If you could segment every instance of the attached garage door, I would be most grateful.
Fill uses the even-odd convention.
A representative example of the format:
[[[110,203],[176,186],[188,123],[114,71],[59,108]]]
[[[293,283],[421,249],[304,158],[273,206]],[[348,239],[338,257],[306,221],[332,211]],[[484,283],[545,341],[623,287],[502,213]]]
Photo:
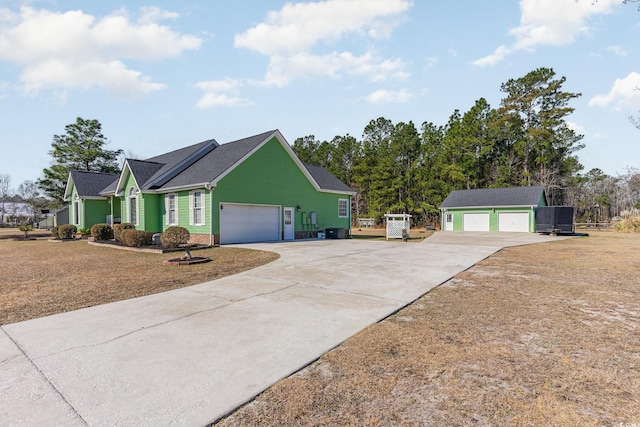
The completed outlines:
[[[516,213],[498,213],[498,231],[503,232],[529,232],[529,213],[525,212],[520,212]]]
[[[489,213],[463,213],[463,231],[490,231],[490,224]]]
[[[254,205],[222,203],[220,211],[220,244],[268,241],[280,240],[280,207],[276,206]]]

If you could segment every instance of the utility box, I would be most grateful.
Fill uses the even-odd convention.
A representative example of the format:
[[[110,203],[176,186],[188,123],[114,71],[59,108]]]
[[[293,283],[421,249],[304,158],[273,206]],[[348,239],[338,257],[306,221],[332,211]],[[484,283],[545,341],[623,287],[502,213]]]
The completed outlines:
[[[575,232],[574,223],[574,214],[575,208],[567,206],[545,206],[543,207],[538,207],[536,211],[536,232],[546,234],[571,234]]]
[[[316,212],[310,212],[309,215],[309,220],[311,225],[317,225],[317,223]]]
[[[343,228],[327,228],[326,231],[326,238],[329,239],[345,239],[346,237],[346,230]]]

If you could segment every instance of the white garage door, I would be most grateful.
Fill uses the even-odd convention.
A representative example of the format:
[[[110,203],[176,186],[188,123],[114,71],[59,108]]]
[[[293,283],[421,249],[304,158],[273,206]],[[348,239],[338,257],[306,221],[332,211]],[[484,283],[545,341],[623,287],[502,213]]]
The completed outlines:
[[[280,240],[280,207],[276,206],[254,205],[221,203],[220,216],[220,243],[222,244]]]
[[[516,213],[499,213],[498,218],[498,231],[503,232],[529,232],[529,213],[525,212],[520,212]]]
[[[463,213],[463,231],[490,231],[490,224],[489,213]]]

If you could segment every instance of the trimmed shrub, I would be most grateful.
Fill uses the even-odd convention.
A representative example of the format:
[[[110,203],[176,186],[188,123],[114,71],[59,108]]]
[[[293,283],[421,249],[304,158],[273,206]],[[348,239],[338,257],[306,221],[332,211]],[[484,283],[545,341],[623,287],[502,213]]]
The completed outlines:
[[[32,231],[34,230],[33,226],[26,224],[25,225],[21,225],[18,229],[22,232],[24,233],[25,240],[28,236],[28,232]]]
[[[126,229],[121,231],[120,236],[122,243],[127,246],[134,247],[139,247],[147,245],[151,242],[150,233],[142,230]]]
[[[129,229],[135,229],[135,225],[131,223],[122,223],[120,224],[115,224],[114,229],[114,237],[116,241],[118,241],[122,242],[121,235],[122,231]]]
[[[56,226],[52,226],[50,230],[52,237],[53,237],[57,239],[59,238],[58,229],[60,227]]]
[[[91,235],[95,241],[105,241],[109,240],[113,238],[113,230],[109,224],[103,223],[95,224],[91,227]]]
[[[65,224],[58,227],[58,237],[63,240],[67,240],[75,238],[77,231],[77,227],[74,225],[69,224]]]
[[[163,246],[167,248],[175,248],[182,244],[188,243],[190,237],[190,233],[186,228],[178,226],[171,226],[166,229],[162,234],[160,239]]]

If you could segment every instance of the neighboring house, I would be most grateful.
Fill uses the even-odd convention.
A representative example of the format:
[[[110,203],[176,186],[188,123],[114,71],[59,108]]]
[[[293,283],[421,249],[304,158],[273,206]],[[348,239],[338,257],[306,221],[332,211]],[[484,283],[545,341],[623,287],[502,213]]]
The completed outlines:
[[[352,190],[322,167],[302,164],[279,131],[275,130],[225,144],[210,140],[144,160],[126,159],[121,173],[102,186],[96,195],[97,180],[89,186],[91,191],[81,190],[75,186],[85,180],[90,181],[90,172],[79,175],[70,174],[65,197],[71,204],[71,217],[76,218],[74,204],[77,200],[78,225],[88,227],[94,223],[107,222],[107,216],[136,224],[137,229],[160,233],[173,224],[189,229],[193,242],[211,244],[282,240],[288,240],[314,235],[316,231],[328,228],[350,228]]]
[[[61,208],[53,212],[53,226],[58,226],[66,224],[69,224],[69,207],[70,206],[66,205]]]
[[[0,224],[7,224],[15,226],[27,222],[32,216],[32,212],[30,207],[27,203],[21,202],[5,202],[0,204]]]
[[[544,187],[540,186],[495,188],[469,190],[460,190],[452,191],[442,203],[440,207],[441,213],[441,226],[443,231],[480,231],[503,232],[535,232],[536,211],[539,206],[547,206],[547,197]]]

